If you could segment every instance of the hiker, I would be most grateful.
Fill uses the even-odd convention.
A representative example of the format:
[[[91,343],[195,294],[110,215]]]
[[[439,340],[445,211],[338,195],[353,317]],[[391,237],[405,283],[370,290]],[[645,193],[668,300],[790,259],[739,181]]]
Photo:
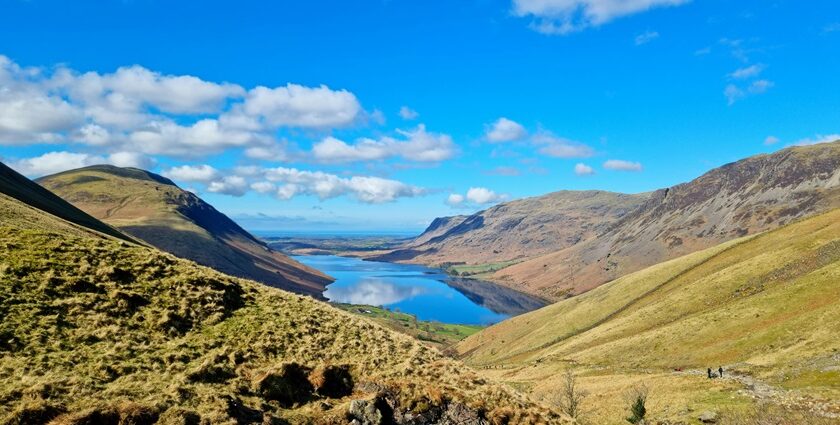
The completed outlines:
[[[707,370],[707,374],[709,379],[712,379],[712,372],[711,368],[708,368]]]
[[[719,366],[719,370],[718,368],[719,373],[719,377],[723,378],[723,371],[722,366]]]

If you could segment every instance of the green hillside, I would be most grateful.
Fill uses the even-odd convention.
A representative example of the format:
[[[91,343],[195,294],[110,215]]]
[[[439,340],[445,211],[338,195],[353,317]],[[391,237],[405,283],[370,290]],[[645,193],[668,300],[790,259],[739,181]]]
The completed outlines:
[[[196,262],[230,275],[254,280],[289,291],[320,297],[322,292],[331,279],[319,271],[305,266],[268,247],[229,218],[191,192],[183,190],[169,179],[144,170],[103,165],[96,165],[40,178],[37,182],[87,213],[156,248]]]
[[[491,383],[458,362],[444,358],[438,352],[404,336],[310,298],[289,293],[246,280],[230,277],[150,248],[130,244],[86,230],[0,194],[0,424],[133,424],[220,424],[347,423],[352,417],[373,422],[416,423],[462,419],[486,420],[496,423],[559,423],[562,418],[503,387]]]
[[[766,233],[742,238],[642,270],[580,295],[495,325],[466,339],[457,348],[469,364],[488,368],[489,374],[516,384],[543,398],[561,385],[556,374],[569,366],[582,372],[589,388],[606,396],[599,408],[610,409],[609,394],[640,380],[658,381],[670,401],[661,406],[663,416],[686,420],[686,405],[713,408],[749,404],[738,391],[746,386],[748,395],[756,395],[748,386],[766,385],[774,389],[768,400],[831,415],[840,414],[840,209]],[[731,380],[712,383],[704,377],[706,368],[720,365],[732,374]],[[601,416],[607,422],[621,418]],[[725,395],[725,400],[716,399],[713,394]]]

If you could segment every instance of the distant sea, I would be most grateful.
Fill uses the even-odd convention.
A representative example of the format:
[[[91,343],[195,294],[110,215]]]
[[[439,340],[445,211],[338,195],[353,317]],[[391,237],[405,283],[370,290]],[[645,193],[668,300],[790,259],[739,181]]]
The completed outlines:
[[[400,238],[408,238],[417,236],[423,232],[423,229],[412,231],[338,231],[334,230],[324,231],[312,231],[304,230],[300,231],[282,230],[248,230],[256,236],[264,238],[277,238],[282,237],[330,239],[337,238],[366,238],[377,237]]]

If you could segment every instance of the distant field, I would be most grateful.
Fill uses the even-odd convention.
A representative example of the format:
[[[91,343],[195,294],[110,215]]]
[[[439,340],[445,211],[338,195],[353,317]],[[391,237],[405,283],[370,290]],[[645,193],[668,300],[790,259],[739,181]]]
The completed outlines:
[[[418,321],[414,315],[389,310],[379,307],[336,303],[332,305],[357,315],[369,318],[394,330],[414,337],[430,345],[440,348],[446,348],[483,329],[483,326],[473,325],[448,324],[436,322]]]
[[[464,264],[460,265],[450,265],[445,267],[445,271],[450,274],[458,276],[475,276],[483,274],[495,272],[517,263],[519,261],[507,261],[503,262],[498,262],[473,265],[468,265]]]
[[[290,255],[311,255],[326,254],[352,256],[364,256],[380,251],[392,249],[406,240],[399,236],[343,236],[327,237],[315,235],[311,236],[266,237],[262,238],[271,248]]]

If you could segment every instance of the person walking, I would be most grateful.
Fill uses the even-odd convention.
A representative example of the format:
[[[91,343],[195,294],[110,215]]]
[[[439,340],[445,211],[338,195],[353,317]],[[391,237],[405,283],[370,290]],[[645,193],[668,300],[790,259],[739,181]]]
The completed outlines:
[[[719,366],[719,370],[718,368],[719,373],[719,377],[723,378],[723,371],[722,366]]]

